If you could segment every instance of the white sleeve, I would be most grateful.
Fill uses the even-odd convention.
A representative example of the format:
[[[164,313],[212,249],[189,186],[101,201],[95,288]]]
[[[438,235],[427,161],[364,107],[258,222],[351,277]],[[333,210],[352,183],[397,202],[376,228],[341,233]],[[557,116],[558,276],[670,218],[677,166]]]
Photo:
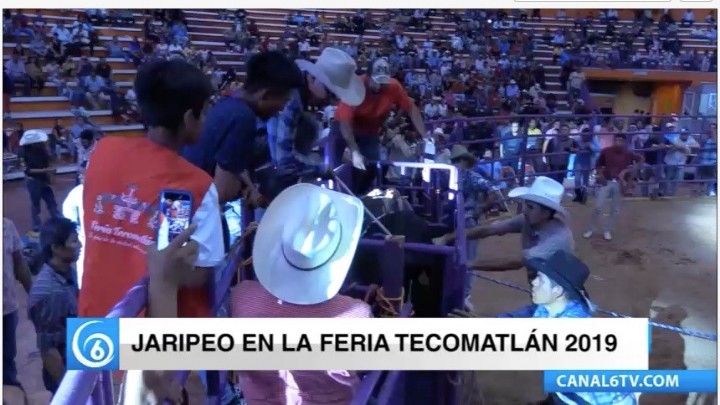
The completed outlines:
[[[82,205],[82,195],[83,185],[81,184],[72,189],[62,204],[62,213],[64,217],[69,219],[79,224],[81,219],[79,218],[80,212],[80,208]]]
[[[211,184],[208,190],[197,209],[191,222],[197,225],[197,229],[191,238],[198,243],[199,256],[196,262],[196,267],[214,267],[223,261],[225,254],[223,232],[220,215],[219,196],[215,185]]]

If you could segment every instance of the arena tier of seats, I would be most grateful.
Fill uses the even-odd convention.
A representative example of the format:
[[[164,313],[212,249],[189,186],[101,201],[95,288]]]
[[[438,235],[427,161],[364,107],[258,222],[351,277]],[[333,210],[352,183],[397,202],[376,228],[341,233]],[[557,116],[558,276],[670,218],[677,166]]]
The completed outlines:
[[[73,117],[67,98],[58,96],[54,84],[48,83],[41,96],[31,97],[12,97],[9,118],[24,125],[25,129],[50,129],[59,118],[66,125]],[[233,68],[242,75],[245,57],[233,52],[228,52],[223,40],[223,32],[229,28],[231,21],[220,19],[216,11],[185,10],[191,39],[194,48],[211,50],[216,57],[221,68]],[[534,52],[534,59],[544,64],[548,88],[547,93],[556,93],[560,113],[568,112],[566,94],[558,79],[560,67],[552,64],[552,48],[539,43]],[[247,17],[255,20],[263,37],[268,36],[272,39],[279,39],[286,27],[285,18],[289,13],[297,10],[247,10]],[[144,15],[140,12],[135,12],[136,22],[134,27],[96,27],[102,44],[116,36],[126,44],[135,37],[142,38]],[[118,125],[109,110],[89,111],[93,122],[102,126],[105,132],[127,135],[142,134],[142,125]],[[575,16],[569,11],[567,20],[546,16],[539,22],[530,20],[522,23],[523,30],[531,31],[538,37],[547,29],[572,28]],[[121,59],[107,59],[113,69],[113,79],[120,90],[124,91],[131,87],[137,68]],[[43,10],[42,14],[49,27],[60,21],[71,24],[80,10]],[[703,51],[714,49],[714,45],[705,39],[690,38],[690,28],[679,28],[679,35],[687,49]],[[432,30],[452,33],[455,29],[455,23],[444,21],[441,16],[432,17]],[[329,37],[330,42],[348,42],[356,39],[357,35],[346,33],[338,33],[331,30]],[[330,23],[340,14],[353,14],[351,10],[323,10]],[[377,30],[367,30],[363,36],[365,43],[377,42],[379,38]],[[3,59],[8,60],[16,43],[3,43]],[[96,61],[107,54],[107,50],[99,45],[90,61]],[[369,10],[369,20],[386,15],[386,10]],[[405,32],[409,36],[422,41],[426,36],[425,32]],[[313,14],[314,10],[299,10],[305,17]],[[23,10],[28,17],[34,17],[36,10]],[[634,45],[641,47],[644,39],[638,37]],[[601,30],[605,25],[596,22],[594,29]],[[703,19],[705,14],[696,12],[697,20]],[[314,48],[311,55],[317,55],[320,51]],[[5,120],[3,127],[7,128],[9,120]],[[699,22],[695,27],[707,25]]]

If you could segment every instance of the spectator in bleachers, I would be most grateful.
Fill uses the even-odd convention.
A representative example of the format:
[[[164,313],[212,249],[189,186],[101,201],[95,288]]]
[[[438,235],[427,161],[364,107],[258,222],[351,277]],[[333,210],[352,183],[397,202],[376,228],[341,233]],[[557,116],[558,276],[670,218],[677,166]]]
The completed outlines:
[[[72,34],[70,30],[66,27],[62,21],[58,21],[56,25],[51,31],[51,34],[57,38],[61,44],[66,45],[70,43],[72,39]]]
[[[38,94],[42,95],[42,91],[44,88],[46,79],[39,61],[37,57],[28,57],[25,65],[25,69],[27,74],[31,81],[31,86],[37,86]]]
[[[4,66],[9,78],[12,82],[12,86],[10,86],[11,94],[14,94],[17,84],[21,84],[23,87],[24,96],[29,96],[32,85],[32,80],[27,73],[25,63],[19,55],[13,54],[10,59],[6,62]]]
[[[681,20],[681,26],[686,27],[691,27],[695,22],[695,18],[693,10],[689,9],[687,9],[683,14],[683,16]]]
[[[105,98],[107,97],[106,93],[108,89],[108,84],[105,79],[97,74],[96,70],[92,70],[89,76],[85,77],[82,83],[82,86],[85,92],[86,99],[94,109],[100,109],[103,103],[108,100]]]

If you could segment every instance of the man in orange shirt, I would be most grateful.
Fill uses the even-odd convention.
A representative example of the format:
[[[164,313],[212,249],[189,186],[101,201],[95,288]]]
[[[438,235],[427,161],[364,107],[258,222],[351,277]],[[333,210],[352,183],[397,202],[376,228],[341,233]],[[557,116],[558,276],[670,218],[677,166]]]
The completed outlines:
[[[390,66],[385,59],[380,58],[374,61],[370,66],[366,75],[361,77],[367,89],[365,99],[360,105],[353,107],[341,102],[336,110],[334,118],[339,124],[339,128],[342,138],[336,136],[336,163],[340,161],[340,157],[346,146],[350,148],[352,155],[352,163],[356,170],[353,177],[353,191],[357,194],[363,194],[367,192],[375,178],[377,170],[375,165],[364,166],[366,161],[375,161],[380,160],[380,144],[381,130],[392,110],[396,107],[408,113],[415,130],[424,137],[428,136],[424,121],[418,108],[409,97],[401,84],[395,79],[390,76]]]
[[[148,132],[146,137],[106,137],[98,142],[86,173],[83,196],[83,225],[86,246],[82,287],[79,296],[78,315],[86,317],[102,317],[146,274],[148,246],[156,244],[162,210],[168,207],[159,200],[163,189],[182,190],[192,195],[191,222],[197,226],[191,238],[197,242],[199,254],[195,263],[196,271],[183,283],[178,295],[178,314],[182,317],[212,317],[210,289],[214,269],[224,259],[224,252],[218,193],[210,175],[181,157],[179,151],[199,138],[213,89],[208,79],[200,70],[184,61],[172,60],[145,64],[140,68],[134,84],[138,102]]]

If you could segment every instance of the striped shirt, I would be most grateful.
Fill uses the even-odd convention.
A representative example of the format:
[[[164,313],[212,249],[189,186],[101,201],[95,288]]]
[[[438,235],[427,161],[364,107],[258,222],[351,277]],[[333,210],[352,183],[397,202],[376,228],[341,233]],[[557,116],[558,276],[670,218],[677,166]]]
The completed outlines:
[[[37,336],[37,344],[40,351],[46,351],[52,349],[57,349],[64,359],[66,342],[66,318],[78,316],[78,289],[73,270],[65,274],[55,271],[49,264],[44,264],[34,281],[28,297],[28,316],[35,328]]]
[[[351,402],[359,379],[354,371],[340,370],[318,371],[301,371],[280,370],[276,371],[243,371],[239,373],[239,384],[248,405],[345,405]],[[238,318],[372,318],[371,308],[365,302],[342,295],[338,295],[328,301],[315,305],[296,305],[282,302],[272,295],[256,281],[244,281],[234,288],[231,294],[231,317]]]

